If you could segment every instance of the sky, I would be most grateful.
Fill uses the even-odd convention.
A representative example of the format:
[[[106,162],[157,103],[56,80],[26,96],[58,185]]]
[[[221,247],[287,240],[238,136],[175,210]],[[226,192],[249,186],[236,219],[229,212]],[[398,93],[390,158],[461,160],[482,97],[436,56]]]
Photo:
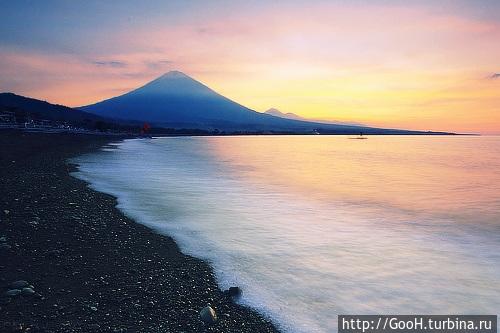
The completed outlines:
[[[500,0],[442,0],[402,1],[398,0],[258,1],[158,1],[123,1],[0,0],[0,91],[7,91],[70,106],[81,106],[125,93],[171,70],[180,70],[222,94],[258,112],[273,108],[310,118],[354,122],[383,127],[490,134],[500,134]]]

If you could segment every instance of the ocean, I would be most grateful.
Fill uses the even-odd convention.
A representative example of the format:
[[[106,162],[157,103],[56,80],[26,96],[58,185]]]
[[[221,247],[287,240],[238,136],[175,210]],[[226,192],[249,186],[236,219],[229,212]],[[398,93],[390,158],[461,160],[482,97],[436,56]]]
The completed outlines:
[[[270,317],[286,332],[336,332],[337,314],[499,314],[500,304],[500,137],[476,136],[370,136],[364,141],[345,136],[232,136],[228,137],[175,137],[128,140],[74,159],[79,166],[76,176],[89,182],[92,188],[117,196],[119,209],[137,221],[174,238],[184,252],[206,260],[212,264],[221,287],[238,286],[243,290],[242,302]]]

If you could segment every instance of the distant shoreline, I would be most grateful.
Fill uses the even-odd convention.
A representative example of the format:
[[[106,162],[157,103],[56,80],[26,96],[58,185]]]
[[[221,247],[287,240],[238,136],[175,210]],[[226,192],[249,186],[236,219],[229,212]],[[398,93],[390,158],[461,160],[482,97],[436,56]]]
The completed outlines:
[[[208,331],[227,332],[279,332],[271,322],[249,308],[237,304],[218,289],[211,266],[201,260],[182,254],[173,239],[158,234],[126,217],[115,207],[116,201],[114,197],[91,190],[85,182],[69,175],[76,167],[65,162],[71,157],[96,150],[120,137],[53,133],[49,134],[4,130],[0,134],[0,185],[4,192],[0,214],[0,237],[5,237],[8,247],[0,250],[1,273],[0,288],[0,331],[13,332],[19,328],[60,332],[76,331],[81,332],[128,332],[132,331],[151,332],[204,332]],[[33,286],[37,296],[5,296],[11,282],[25,279]],[[200,320],[199,310],[209,302],[220,317],[216,324],[208,326]]]
[[[137,133],[115,132],[108,132],[77,130],[54,129],[48,128],[24,128],[17,126],[0,126],[0,131],[19,131],[27,133],[54,134],[83,135],[89,135],[113,137],[130,138],[161,137],[196,136],[281,136],[285,135],[296,136],[345,136],[349,135],[378,136],[481,136],[481,134],[473,133],[434,132],[397,133],[312,133],[290,132],[226,132],[216,133],[193,129],[180,129],[175,132],[169,133],[153,132],[143,135]]]

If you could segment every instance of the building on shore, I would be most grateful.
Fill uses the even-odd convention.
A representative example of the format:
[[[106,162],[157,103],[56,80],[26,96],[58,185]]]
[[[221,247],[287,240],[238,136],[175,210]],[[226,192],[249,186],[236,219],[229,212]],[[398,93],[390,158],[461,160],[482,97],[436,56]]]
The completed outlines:
[[[16,119],[15,114],[14,112],[6,111],[0,111],[0,123],[3,123],[12,124],[16,123]]]

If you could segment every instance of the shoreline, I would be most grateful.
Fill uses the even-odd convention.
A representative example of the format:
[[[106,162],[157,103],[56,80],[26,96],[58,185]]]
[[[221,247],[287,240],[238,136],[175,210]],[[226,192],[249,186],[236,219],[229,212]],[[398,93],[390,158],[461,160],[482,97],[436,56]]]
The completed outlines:
[[[0,201],[0,237],[5,237],[5,246],[0,251],[0,331],[5,332],[266,332],[279,332],[272,323],[254,310],[234,302],[219,289],[211,266],[202,260],[183,254],[173,239],[159,234],[125,216],[116,206],[116,198],[91,189],[86,182],[71,175],[77,167],[68,163],[69,158],[93,151],[120,138],[115,137],[75,134],[48,134],[3,130],[0,133],[0,186],[5,192]],[[34,287],[35,295],[4,296],[10,283],[23,279]],[[203,324],[198,313],[208,303],[217,311],[218,321],[211,325]]]

